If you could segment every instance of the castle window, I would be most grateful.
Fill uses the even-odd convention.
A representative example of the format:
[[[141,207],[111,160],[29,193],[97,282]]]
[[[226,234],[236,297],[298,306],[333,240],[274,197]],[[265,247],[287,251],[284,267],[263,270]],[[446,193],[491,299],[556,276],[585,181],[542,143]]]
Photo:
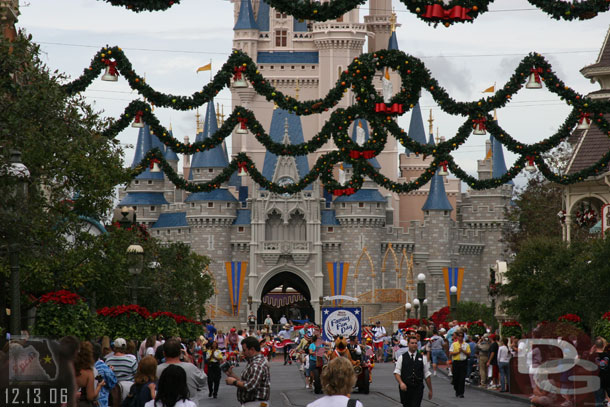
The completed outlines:
[[[260,64],[259,69],[264,69],[264,67],[265,66],[261,65]]]
[[[171,232],[168,228],[167,233],[168,236],[169,234],[170,236]]]
[[[152,183],[152,180],[148,180],[147,184],[148,182],[148,185],[152,185],[153,181]]]
[[[276,18],[279,19],[285,19],[287,18],[287,14],[285,13],[283,13],[276,11]]]
[[[157,209],[156,208],[155,206],[151,206],[150,209],[151,212],[153,212]]]
[[[359,202],[358,204],[359,208],[364,208],[364,202]]]
[[[287,30],[276,30],[275,33],[275,43],[276,47],[286,47],[287,45]]]
[[[295,66],[291,66],[291,69],[294,70],[295,68]]]
[[[378,208],[380,208],[380,203],[377,203],[376,206]]]
[[[160,233],[159,229],[158,231],[157,229],[156,234],[159,235]]]
[[[191,205],[192,209],[193,208],[195,207],[195,203],[192,202]]]
[[[230,208],[231,207],[231,203],[229,202],[227,202],[226,205],[227,208]]]
[[[301,69],[304,70],[305,68],[305,66],[301,66]]]
[[[270,69],[273,70],[274,68],[274,66],[270,66]]]
[[[444,215],[447,216],[448,216],[449,212],[450,211],[444,211]]]
[[[242,226],[239,226],[238,229],[238,233],[243,233],[245,230],[246,229]]]
[[[327,230],[329,233],[334,233],[334,227],[328,227]]]
[[[345,203],[341,203],[341,208],[345,208],[346,206],[346,204]]]
[[[139,181],[137,180],[135,180],[134,184],[137,185],[139,185]]]
[[[201,171],[198,169],[195,170],[197,174],[198,173]]]
[[[286,68],[284,66],[280,66],[280,69],[283,70]]]
[[[208,202],[207,206],[208,208],[212,208],[214,207],[214,203],[212,202]]]
[[[314,70],[317,68],[315,67],[317,66],[313,65],[310,67]]]
[[[209,173],[213,173],[214,171],[214,169],[213,168],[209,168],[208,171]]]

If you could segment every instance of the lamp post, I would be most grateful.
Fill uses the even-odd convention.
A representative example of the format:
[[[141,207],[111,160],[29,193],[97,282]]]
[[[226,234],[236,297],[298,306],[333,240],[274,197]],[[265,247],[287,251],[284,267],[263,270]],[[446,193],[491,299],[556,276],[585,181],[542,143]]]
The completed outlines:
[[[10,331],[12,335],[19,335],[21,330],[20,295],[20,287],[19,247],[18,243],[13,243],[9,249],[10,276],[11,296],[11,304]],[[16,180],[14,193],[13,197],[18,205],[23,205],[27,200],[28,185],[27,185],[30,174],[29,170],[21,161],[21,152],[15,150],[11,150],[10,165],[6,170],[5,174]]]
[[[144,250],[139,244],[133,244],[128,247],[126,252],[129,266],[128,268],[129,274],[133,276],[132,301],[133,304],[137,304],[137,277],[141,272],[143,268],[143,264]]]
[[[419,311],[420,303],[419,299],[415,298],[413,301],[413,303],[415,310],[415,315],[416,319],[419,319]]]
[[[406,304],[405,302],[405,307],[407,315],[407,319],[410,319],[411,310],[412,308],[412,304],[408,302]]]
[[[426,288],[425,281],[426,277],[424,273],[419,273],[417,277],[418,281],[417,286],[417,296],[421,305],[421,318],[427,318],[427,302],[425,302],[426,294]]]
[[[450,289],[450,309],[452,313],[456,311],[457,307],[457,287],[455,286],[451,286]]]

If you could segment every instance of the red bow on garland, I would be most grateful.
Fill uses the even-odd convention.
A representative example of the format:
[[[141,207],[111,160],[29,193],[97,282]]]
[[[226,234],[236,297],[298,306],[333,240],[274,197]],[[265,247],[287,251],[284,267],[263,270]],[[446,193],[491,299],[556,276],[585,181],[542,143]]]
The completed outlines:
[[[447,162],[449,161],[443,161],[439,163],[440,167],[441,165],[443,169],[446,173],[447,172],[447,168],[449,163]]]
[[[153,159],[151,159],[149,163],[149,168],[152,169],[153,169],[155,163],[158,164],[160,164],[160,160],[155,158]]]
[[[241,126],[241,129],[247,129],[247,125],[246,127],[247,122],[247,118],[241,117],[240,117],[237,119]]]
[[[355,193],[355,189],[353,188],[346,188],[344,189],[337,189],[333,191],[333,194],[336,196],[346,195],[347,196],[351,195]]]
[[[137,111],[135,117],[134,122],[136,123],[140,123],[142,121],[143,111],[139,110],[141,111]]]
[[[235,67],[234,70],[234,79],[237,80],[241,80],[242,78],[242,72],[243,74],[246,70],[246,67],[242,66],[238,67]]]
[[[581,124],[586,120],[586,123],[589,124],[591,123],[590,114],[591,113],[581,113],[581,115],[578,123]]]
[[[486,118],[481,118],[477,119],[474,119],[473,122],[473,128],[477,129],[477,125],[480,130],[486,130]]]
[[[375,151],[373,150],[367,150],[363,151],[351,150],[349,154],[350,158],[355,159],[363,158],[366,159],[371,159],[375,157]]]
[[[460,6],[455,6],[450,9],[445,9],[441,4],[435,4],[426,6],[426,10],[422,18],[429,19],[454,20],[473,20],[468,14],[471,10],[471,8],[467,8]]]
[[[245,162],[238,162],[238,171],[242,171],[248,172],[247,167],[247,163]]]
[[[112,60],[107,59],[103,59],[104,64],[109,68],[108,73],[111,75],[115,76],[119,76],[119,73],[117,69],[117,62]]]
[[[534,166],[534,163],[535,157],[531,156],[526,156],[526,158],[528,162],[529,166]]]
[[[375,112],[378,113],[400,114],[404,113],[404,109],[402,104],[394,103],[393,105],[389,106],[384,103],[376,103],[375,108]]]
[[[543,73],[543,69],[539,67],[540,68],[532,68],[531,70],[531,74],[534,74],[534,78],[536,83],[541,83],[541,79],[540,75]]]

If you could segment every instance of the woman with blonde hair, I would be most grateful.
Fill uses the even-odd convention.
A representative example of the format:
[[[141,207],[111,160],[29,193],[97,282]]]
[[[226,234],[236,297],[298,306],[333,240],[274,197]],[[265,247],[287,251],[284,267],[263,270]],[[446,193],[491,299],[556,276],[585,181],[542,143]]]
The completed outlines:
[[[323,390],[326,395],[307,405],[307,407],[363,407],[361,402],[354,399],[350,399],[350,394],[357,380],[352,363],[347,358],[339,357],[334,359],[322,369],[321,380]]]

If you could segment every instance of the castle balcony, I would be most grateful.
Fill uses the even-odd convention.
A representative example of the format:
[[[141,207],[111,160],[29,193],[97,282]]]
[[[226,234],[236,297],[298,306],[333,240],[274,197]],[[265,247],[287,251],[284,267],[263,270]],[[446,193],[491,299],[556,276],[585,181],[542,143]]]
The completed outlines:
[[[277,264],[281,256],[286,256],[291,258],[297,266],[304,266],[309,259],[312,249],[311,243],[306,241],[264,241],[260,250],[259,253],[267,266],[273,266]]]
[[[330,33],[331,31],[338,32],[342,31],[347,32],[354,34],[358,33],[362,33],[366,34],[367,32],[366,24],[362,23],[338,22],[332,22],[321,22],[313,24],[313,32],[314,34],[322,32],[326,34]]]

